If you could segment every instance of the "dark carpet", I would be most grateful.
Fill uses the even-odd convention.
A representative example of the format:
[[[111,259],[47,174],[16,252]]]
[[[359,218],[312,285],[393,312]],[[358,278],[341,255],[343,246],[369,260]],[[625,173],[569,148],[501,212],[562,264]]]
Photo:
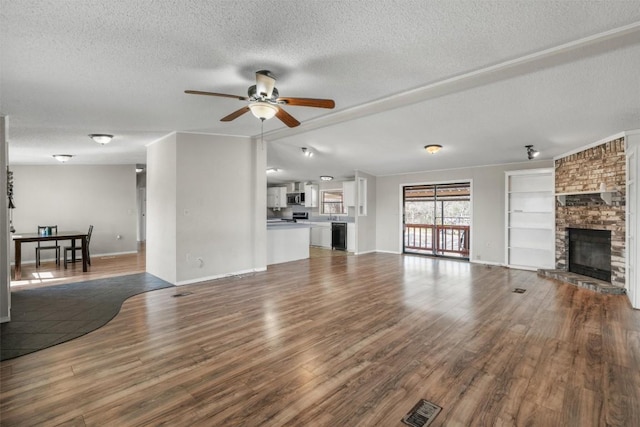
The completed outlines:
[[[0,360],[10,359],[68,341],[88,333],[106,324],[119,312],[123,302],[129,297],[145,292],[174,286],[148,273],[136,274],[69,284],[56,285],[34,289],[11,290],[11,321],[0,324]]]

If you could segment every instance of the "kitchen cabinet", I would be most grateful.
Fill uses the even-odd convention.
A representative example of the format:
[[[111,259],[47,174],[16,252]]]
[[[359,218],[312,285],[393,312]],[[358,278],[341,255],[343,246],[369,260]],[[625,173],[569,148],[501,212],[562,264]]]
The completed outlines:
[[[344,181],[343,184],[343,202],[345,206],[352,207],[356,207],[356,194],[355,181]]]
[[[317,246],[327,248],[331,248],[331,238],[332,240],[331,231],[331,223],[327,222],[315,222],[311,223],[310,236],[311,246]]]
[[[267,207],[277,209],[286,208],[287,206],[286,187],[267,187]]]
[[[505,194],[506,206],[506,228],[505,232],[506,242],[506,264],[511,267],[527,269],[553,268],[555,263],[555,214],[554,177],[552,169],[532,169],[528,170],[506,172]]]
[[[356,250],[356,227],[354,223],[348,223],[347,226],[347,251],[350,252],[355,252]]]
[[[305,207],[318,207],[319,191],[319,186],[312,184],[308,184],[304,186],[305,198]]]

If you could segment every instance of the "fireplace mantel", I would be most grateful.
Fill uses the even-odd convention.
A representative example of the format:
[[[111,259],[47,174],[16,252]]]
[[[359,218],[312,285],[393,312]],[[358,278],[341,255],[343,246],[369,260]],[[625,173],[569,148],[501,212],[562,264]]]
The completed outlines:
[[[566,198],[569,196],[592,195],[598,195],[607,205],[611,205],[612,199],[613,194],[618,192],[615,189],[610,191],[581,191],[577,192],[557,193],[555,195],[557,199],[561,206],[566,206]]]

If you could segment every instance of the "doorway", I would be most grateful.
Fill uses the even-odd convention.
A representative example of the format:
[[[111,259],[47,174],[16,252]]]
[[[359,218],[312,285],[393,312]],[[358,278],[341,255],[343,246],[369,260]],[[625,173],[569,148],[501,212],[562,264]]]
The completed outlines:
[[[469,259],[471,223],[471,187],[470,182],[450,183],[403,186],[403,252],[406,253]]]

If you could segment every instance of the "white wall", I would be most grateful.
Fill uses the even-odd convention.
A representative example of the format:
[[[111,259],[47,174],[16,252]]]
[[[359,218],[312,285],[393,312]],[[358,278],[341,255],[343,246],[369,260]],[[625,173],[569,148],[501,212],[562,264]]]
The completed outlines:
[[[177,153],[176,134],[172,133],[147,147],[147,175],[146,180],[147,198],[146,233],[146,271],[171,283],[176,283],[177,278],[176,263],[176,195],[177,180],[176,157]]]
[[[356,187],[358,192],[358,178],[363,178],[367,179],[367,216],[356,216],[356,229],[357,243],[356,250],[358,254],[371,252],[376,250],[376,199],[376,177],[361,171],[356,171]]]
[[[90,247],[92,257],[105,254],[136,252],[137,248],[136,235],[136,180],[135,165],[74,165],[69,163],[50,166],[30,166],[18,165],[10,167],[14,173],[14,202],[16,207],[13,211],[13,222],[17,233],[36,233],[38,225],[58,225],[58,231],[84,231],[94,224]],[[23,262],[29,262],[35,259],[35,244],[23,244],[22,252]],[[54,256],[53,251],[47,251],[46,256],[51,260]]]
[[[376,246],[378,251],[402,253],[401,208],[402,186],[415,184],[464,181],[472,180],[472,214],[471,253],[472,261],[476,261],[500,264],[504,264],[504,230],[505,226],[504,211],[505,181],[504,172],[508,170],[517,170],[547,167],[553,167],[553,161],[532,161],[502,165],[425,172],[381,177],[377,177],[376,202]]]
[[[0,323],[5,322],[10,320],[10,265],[9,244],[10,240],[9,235],[8,200],[6,196],[7,180],[8,145],[6,135],[6,130],[8,126],[8,119],[0,115],[0,191],[5,193],[0,199],[0,266],[2,266],[0,270]]]
[[[266,269],[266,150],[261,143],[248,138],[185,133],[178,133],[150,145],[148,152],[147,201],[147,271],[174,284],[194,283],[227,275]],[[169,183],[162,183],[159,171],[167,172],[166,180],[172,180],[176,185],[172,189]],[[170,155],[175,145],[175,155]]]

